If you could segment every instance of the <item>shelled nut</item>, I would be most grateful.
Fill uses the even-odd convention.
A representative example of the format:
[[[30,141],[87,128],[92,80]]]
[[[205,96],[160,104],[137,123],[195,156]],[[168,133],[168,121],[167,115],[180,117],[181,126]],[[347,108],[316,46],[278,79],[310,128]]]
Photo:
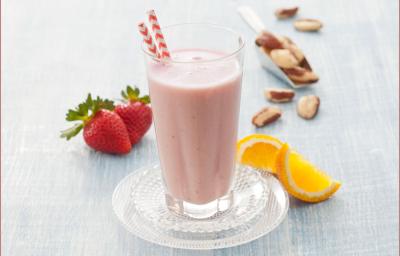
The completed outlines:
[[[319,20],[315,19],[299,19],[294,22],[294,27],[299,31],[307,31],[305,32],[312,31],[317,31],[321,29],[323,25]]]
[[[298,8],[299,7],[293,7],[291,8],[281,8],[276,10],[275,12],[275,16],[279,19],[286,19],[292,17],[297,14]]]
[[[295,95],[295,93],[293,90],[289,89],[272,88],[268,88],[266,89],[265,90],[265,95],[266,99],[272,102],[278,103],[287,102],[291,102]]]
[[[271,123],[275,121],[281,117],[282,113],[280,109],[275,107],[265,107],[254,115],[252,119],[252,123],[258,128],[262,127]]]
[[[257,37],[255,42],[257,46],[265,47],[269,49],[279,49],[283,48],[282,44],[281,43],[272,33],[266,31],[262,31]]]
[[[320,100],[318,96],[313,95],[310,95],[306,96],[302,96],[298,102],[297,108],[297,112],[299,116],[305,119],[310,119],[314,118],[318,111],[320,103]]]
[[[293,44],[289,44],[287,47],[287,50],[288,48],[300,63],[304,58],[304,55],[302,51],[301,52],[300,48]]]
[[[319,80],[319,77],[312,71],[299,66],[293,68],[283,69],[283,70],[288,77],[294,82],[300,84],[304,84],[311,83],[315,82]]]
[[[287,49],[275,49],[270,52],[270,56],[273,62],[282,68],[291,68],[296,67],[299,63],[299,62],[291,51]]]

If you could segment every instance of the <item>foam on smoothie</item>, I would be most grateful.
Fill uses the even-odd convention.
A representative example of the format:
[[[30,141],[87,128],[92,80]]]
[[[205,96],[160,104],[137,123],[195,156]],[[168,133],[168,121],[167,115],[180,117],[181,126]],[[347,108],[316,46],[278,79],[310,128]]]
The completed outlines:
[[[153,79],[163,82],[170,86],[176,86],[188,88],[192,87],[196,88],[201,87],[216,86],[227,80],[235,79],[240,74],[240,67],[237,61],[228,58],[225,60],[217,60],[225,57],[224,53],[214,51],[199,49],[185,49],[171,52],[172,59],[176,62],[180,62],[181,63],[157,64],[153,64],[148,71]]]

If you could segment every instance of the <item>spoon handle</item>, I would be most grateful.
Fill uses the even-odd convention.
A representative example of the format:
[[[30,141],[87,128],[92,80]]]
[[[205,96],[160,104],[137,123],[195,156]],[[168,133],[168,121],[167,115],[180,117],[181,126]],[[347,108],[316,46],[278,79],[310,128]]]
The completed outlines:
[[[266,30],[264,24],[260,18],[250,6],[239,6],[237,9],[238,12],[241,16],[246,22],[256,33],[260,33],[261,31]]]

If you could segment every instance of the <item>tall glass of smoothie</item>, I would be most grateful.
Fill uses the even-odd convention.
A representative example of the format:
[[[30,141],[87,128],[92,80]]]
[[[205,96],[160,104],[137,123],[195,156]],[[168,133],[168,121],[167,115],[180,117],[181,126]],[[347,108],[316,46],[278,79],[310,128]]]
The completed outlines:
[[[150,54],[144,45],[147,74],[154,119],[157,143],[164,184],[167,207],[176,214],[198,219],[215,217],[229,210],[235,200],[231,189],[235,173],[235,157],[243,66],[244,42],[241,36],[229,29],[220,26],[208,24],[180,24],[162,28],[171,55],[171,59],[161,61]]]

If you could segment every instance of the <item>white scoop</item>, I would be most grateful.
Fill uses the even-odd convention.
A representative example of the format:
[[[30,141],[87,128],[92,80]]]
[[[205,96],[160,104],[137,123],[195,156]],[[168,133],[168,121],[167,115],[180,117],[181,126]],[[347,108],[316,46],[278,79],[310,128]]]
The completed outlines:
[[[262,66],[278,78],[284,81],[288,84],[294,88],[299,88],[309,86],[308,84],[297,84],[293,83],[281,69],[273,62],[269,56],[262,51],[261,47],[256,46],[257,50],[257,54]],[[238,6],[237,10],[241,16],[252,29],[258,34],[262,32],[267,30],[265,26],[258,15],[254,11],[251,7],[247,6]]]

